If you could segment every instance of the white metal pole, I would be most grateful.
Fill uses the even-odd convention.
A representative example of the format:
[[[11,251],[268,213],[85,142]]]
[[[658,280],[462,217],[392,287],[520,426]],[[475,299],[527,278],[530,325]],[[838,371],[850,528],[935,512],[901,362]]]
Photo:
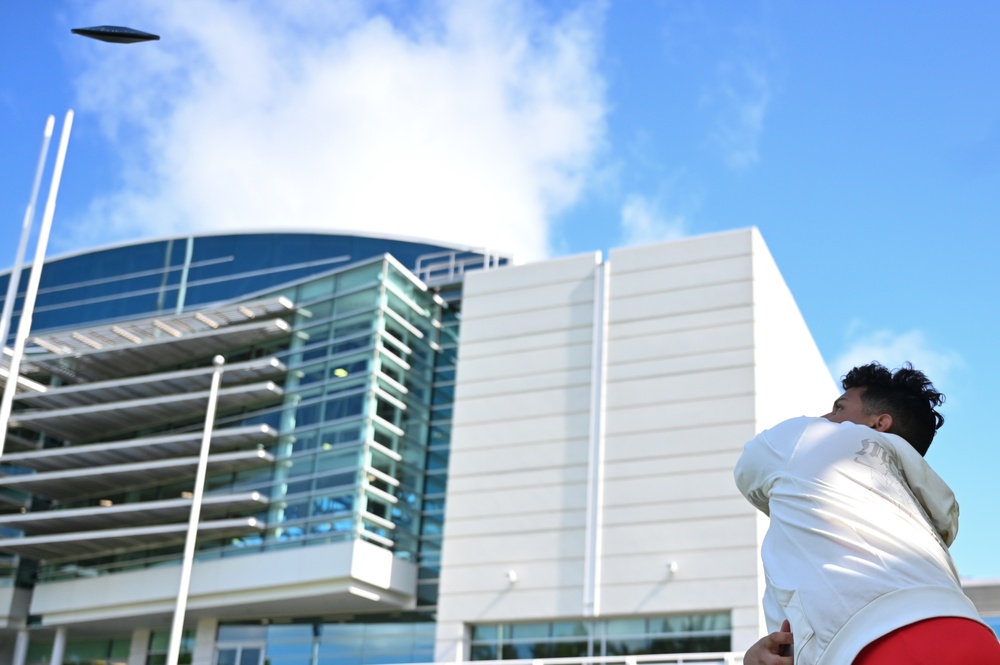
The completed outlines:
[[[170,636],[166,665],[178,665],[182,637],[197,535],[207,470],[208,459],[218,397],[225,360],[221,355],[216,355],[213,361],[214,367],[205,420],[187,533],[186,538],[178,594]]]
[[[31,271],[9,368],[9,374],[0,405],[0,457],[2,455],[22,358],[27,338],[31,327],[33,312],[55,209],[74,113],[71,109],[65,116],[55,165]]]
[[[50,662],[55,665],[60,665],[63,661],[67,637],[67,629],[65,626],[56,628]]]
[[[29,644],[29,632],[26,628],[22,628],[17,631],[15,640],[14,651],[12,661],[12,665],[25,665],[26,661],[27,652]]]
[[[16,256],[12,268],[2,315],[0,315],[0,348],[6,346],[18,285],[23,264],[23,260],[29,238],[41,180],[54,127],[55,117],[49,114],[43,136],[43,140],[29,201],[22,224],[22,232]]]

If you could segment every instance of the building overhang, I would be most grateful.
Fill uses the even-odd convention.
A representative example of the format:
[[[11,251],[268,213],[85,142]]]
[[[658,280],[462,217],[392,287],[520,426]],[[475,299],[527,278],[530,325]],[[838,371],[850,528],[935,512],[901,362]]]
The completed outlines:
[[[176,482],[194,477],[199,457],[184,457],[148,462],[56,471],[32,474],[7,476],[0,478],[0,489],[9,489],[41,496],[60,501],[73,501],[102,496],[115,496],[127,491]],[[208,462],[208,474],[233,473],[274,463],[274,456],[262,450],[247,450],[210,455]]]
[[[391,551],[360,541],[349,541],[320,546],[301,547],[194,562],[186,615],[193,621],[206,616],[228,621],[256,620],[266,617],[275,624],[299,616],[342,617],[346,614],[380,613],[410,610],[415,607],[417,565],[393,556]],[[176,602],[180,566],[162,566],[107,575],[38,583],[32,598],[30,611],[40,622],[39,628],[61,626],[97,633],[127,627],[144,627],[156,630],[169,627]]]
[[[53,388],[43,387],[38,391],[21,393],[15,399],[18,404],[31,409],[68,409],[82,406],[205,391],[210,388],[215,367],[207,366],[192,369],[80,384],[72,384]],[[277,378],[284,375],[287,369],[276,357],[256,359],[225,366],[221,378],[221,386],[226,387]]]
[[[19,530],[28,535],[70,534],[85,532],[184,522],[189,516],[193,501],[189,496],[167,500],[104,506],[33,512],[22,514],[0,515],[0,527]],[[267,509],[270,501],[258,492],[245,492],[236,494],[206,495],[201,503],[201,517],[208,520],[229,515],[258,513]],[[4,550],[2,542],[17,539],[0,539],[0,551]]]
[[[277,317],[294,311],[294,306],[288,298],[280,297],[250,303],[230,304],[179,315],[154,317],[109,325],[32,337],[32,342],[48,353],[33,354],[27,359],[34,369],[60,376],[70,382],[97,381],[154,372],[163,367],[176,366],[220,354],[224,356],[232,348],[248,346],[290,334],[291,328],[287,322]]]
[[[116,402],[90,404],[66,408],[19,411],[12,414],[9,425],[36,431],[58,439],[80,442],[92,441],[97,438],[112,437],[134,431],[138,422],[146,429],[174,422],[191,421],[204,414],[210,391],[202,391],[155,396]],[[218,408],[220,412],[280,398],[284,391],[274,382],[266,381],[254,384],[223,388],[218,391]]]
[[[5,439],[4,456],[5,460],[7,456],[6,451],[15,451],[20,452],[37,450],[40,444],[20,435],[11,433],[8,428]]]
[[[17,392],[30,392],[44,390],[45,386],[24,376],[19,373],[17,385]],[[10,375],[10,361],[6,353],[9,349],[3,348],[4,354],[0,356],[0,385],[5,385],[9,379]]]
[[[156,436],[116,441],[52,448],[5,454],[2,459],[3,463],[42,472],[60,471],[86,467],[92,467],[149,462],[166,458],[179,458],[198,454],[203,436],[202,430],[187,433]],[[276,430],[264,424],[231,428],[213,429],[210,446],[214,453],[227,452],[273,441],[279,435]]]
[[[51,534],[0,539],[0,552],[8,553],[45,561],[49,563],[71,560],[81,560],[89,557],[106,556],[132,551],[165,546],[183,541],[188,528],[187,523],[177,523],[69,533]],[[264,523],[254,517],[246,517],[209,521],[201,521],[198,526],[199,537],[221,538],[262,531],[265,527]]]

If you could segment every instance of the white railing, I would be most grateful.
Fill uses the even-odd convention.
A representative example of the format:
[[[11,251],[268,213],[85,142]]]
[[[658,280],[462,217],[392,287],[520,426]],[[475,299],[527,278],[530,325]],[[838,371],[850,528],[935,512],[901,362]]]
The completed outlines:
[[[421,255],[417,260],[414,272],[418,278],[427,285],[453,282],[462,278],[467,270],[484,270],[499,267],[505,260],[509,261],[509,257],[484,249],[475,252],[459,250],[451,250]]]
[[[463,665],[743,665],[743,654],[735,652],[712,652],[710,653],[661,654],[615,656],[572,657],[562,658],[520,659],[496,660],[480,660],[464,662]],[[435,663],[432,665],[452,665],[443,663]]]

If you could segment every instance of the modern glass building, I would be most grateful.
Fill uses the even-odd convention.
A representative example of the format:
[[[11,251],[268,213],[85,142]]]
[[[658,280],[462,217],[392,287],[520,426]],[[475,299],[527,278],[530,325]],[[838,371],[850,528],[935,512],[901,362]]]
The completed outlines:
[[[180,660],[201,665],[351,665],[656,655],[655,662],[738,663],[740,652],[763,634],[759,548],[767,523],[734,489],[731,470],[744,442],[767,425],[826,406],[838,392],[759,232],[745,230],[519,265],[502,255],[439,243],[327,233],[272,232],[185,236],[94,250],[47,261],[0,465],[0,663],[25,664],[157,665],[166,662],[216,355],[223,358]],[[8,380],[10,357],[0,358],[0,381]]]
[[[400,239],[308,233],[252,233],[182,237],[120,246],[49,260],[44,269],[29,346],[2,459],[0,533],[0,611],[8,629],[22,627],[6,647],[27,662],[48,662],[56,647],[68,662],[163,662],[167,644],[171,596],[175,598],[214,356],[225,358],[198,538],[190,614],[218,624],[219,662],[250,663],[258,651],[274,664],[299,662],[300,650],[341,653],[338,662],[427,661],[433,657],[432,611],[436,603],[462,277],[465,271],[500,267],[509,257]],[[199,609],[201,587],[215,587]],[[185,647],[193,650],[196,629]]]

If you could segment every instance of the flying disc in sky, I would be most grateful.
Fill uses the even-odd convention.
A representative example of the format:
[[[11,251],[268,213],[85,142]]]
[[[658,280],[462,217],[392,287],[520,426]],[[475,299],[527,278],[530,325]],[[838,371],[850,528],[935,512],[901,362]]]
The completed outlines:
[[[118,43],[132,43],[159,40],[159,35],[144,32],[126,27],[116,26],[98,26],[86,28],[75,28],[71,30],[72,33],[107,42]]]

